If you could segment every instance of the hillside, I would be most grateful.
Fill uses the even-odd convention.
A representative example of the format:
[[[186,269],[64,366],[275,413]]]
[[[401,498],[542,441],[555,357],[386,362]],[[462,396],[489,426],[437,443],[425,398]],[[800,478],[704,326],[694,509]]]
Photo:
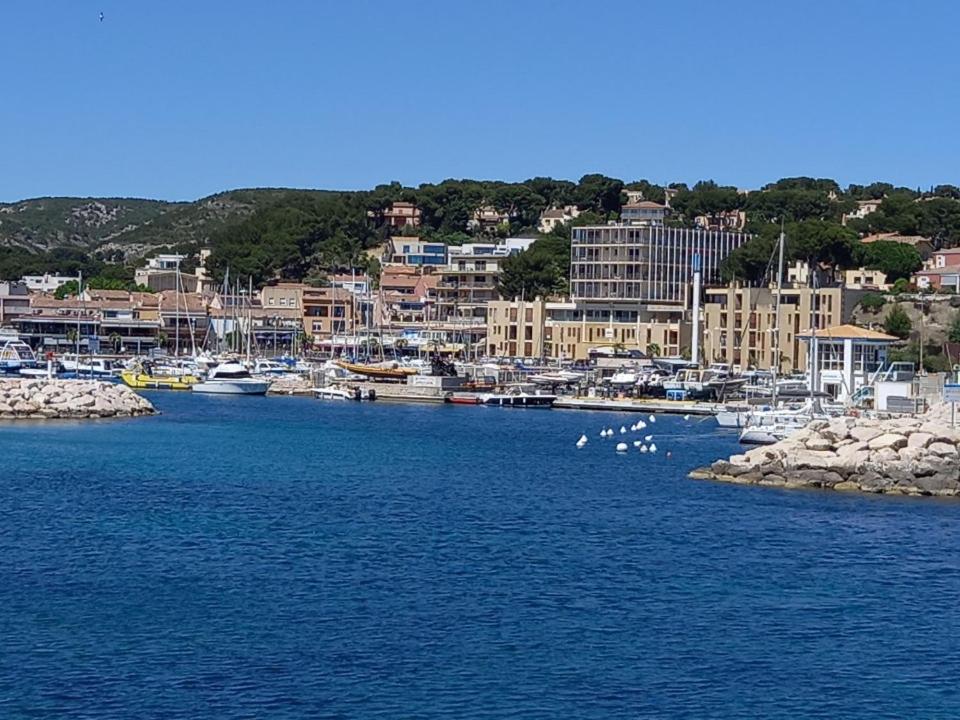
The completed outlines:
[[[38,198],[0,205],[0,247],[22,248],[39,252],[61,247],[71,247],[115,258],[138,256],[154,248],[165,246],[198,245],[207,242],[211,235],[230,223],[241,221],[259,208],[275,200],[286,191],[281,189],[253,189],[228,191],[190,202],[175,202],[130,198]]]

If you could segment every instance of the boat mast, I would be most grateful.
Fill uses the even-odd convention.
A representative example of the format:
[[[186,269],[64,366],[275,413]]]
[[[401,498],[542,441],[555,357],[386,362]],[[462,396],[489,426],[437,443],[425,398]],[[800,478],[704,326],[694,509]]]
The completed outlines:
[[[774,362],[772,366],[772,405],[776,408],[777,398],[777,381],[780,362],[780,315],[782,296],[785,236],[783,220],[781,218],[781,229],[779,237],[777,282],[775,306],[774,341]]]
[[[80,347],[81,325],[82,297],[82,271],[78,271],[78,278],[77,301],[78,299],[77,314],[76,344],[75,371],[78,379],[80,376]]]

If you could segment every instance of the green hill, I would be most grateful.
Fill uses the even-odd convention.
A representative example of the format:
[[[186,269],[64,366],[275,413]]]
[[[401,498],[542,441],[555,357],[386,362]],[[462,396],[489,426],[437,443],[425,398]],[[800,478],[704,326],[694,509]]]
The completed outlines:
[[[115,258],[137,256],[158,247],[188,245],[195,246],[205,244],[212,235],[231,223],[239,222],[288,191],[281,189],[250,189],[223,192],[191,202],[170,202],[133,198],[38,198],[0,205],[0,247],[17,248],[40,252],[55,248],[70,247]]]

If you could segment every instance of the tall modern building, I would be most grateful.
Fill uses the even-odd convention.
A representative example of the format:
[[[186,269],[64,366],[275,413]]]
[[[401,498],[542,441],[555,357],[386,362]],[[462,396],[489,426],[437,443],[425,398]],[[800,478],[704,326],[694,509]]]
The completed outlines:
[[[611,224],[612,225],[575,227],[572,233],[570,288],[574,301],[592,303],[687,307],[692,286],[693,260],[696,255],[700,258],[703,283],[718,281],[720,264],[730,253],[748,240],[750,236],[744,233],[667,227],[657,225]]]

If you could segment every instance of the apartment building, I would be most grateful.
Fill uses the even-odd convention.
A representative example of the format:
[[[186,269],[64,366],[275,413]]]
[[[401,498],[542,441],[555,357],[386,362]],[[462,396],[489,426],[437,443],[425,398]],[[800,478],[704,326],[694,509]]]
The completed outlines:
[[[613,224],[615,225],[578,227],[572,229],[570,285],[573,298],[578,302],[620,303],[662,306],[690,307],[694,258],[699,256],[704,284],[719,279],[720,263],[751,237],[743,233],[646,225]]]
[[[721,362],[741,368],[772,369],[776,364],[776,348],[779,347],[780,357],[779,371],[786,373],[805,370],[807,366],[807,353],[800,341],[802,333],[814,327],[823,329],[848,323],[857,304],[866,291],[837,287],[822,288],[815,291],[808,287],[784,287],[781,294],[779,319],[776,310],[776,287],[752,288],[733,285],[719,288],[708,288],[704,291],[703,334],[704,363]]]
[[[447,264],[447,245],[441,242],[422,241],[417,237],[391,237],[387,244],[387,251],[383,259],[385,264],[433,267],[441,266]]]
[[[691,324],[678,314],[671,317],[645,317],[639,312],[592,307],[587,304],[568,301],[548,301],[538,298],[533,300],[499,300],[489,303],[487,311],[487,355],[495,357],[542,359],[561,361],[588,360],[591,350],[620,346],[626,350],[634,349],[662,356],[679,356],[690,349]]]
[[[30,295],[26,284],[20,281],[1,281],[0,286],[0,326],[8,323],[12,318],[29,312],[30,306]]]
[[[655,202],[644,200],[639,200],[623,205],[621,209],[621,222],[633,225],[662,225],[668,212],[668,208],[664,205]]]
[[[319,288],[304,286],[302,290],[302,324],[304,332],[316,344],[329,341],[336,335],[343,335],[353,331],[356,318],[355,311],[354,296],[348,291],[341,288],[327,287]]]

